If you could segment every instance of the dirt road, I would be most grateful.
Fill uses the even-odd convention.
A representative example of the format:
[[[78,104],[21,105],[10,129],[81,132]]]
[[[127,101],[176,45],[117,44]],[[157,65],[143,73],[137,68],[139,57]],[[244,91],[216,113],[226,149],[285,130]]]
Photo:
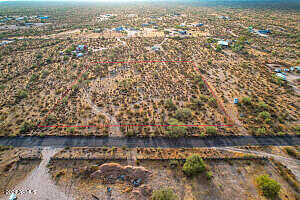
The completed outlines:
[[[137,137],[107,137],[85,136],[47,136],[43,137],[35,136],[18,136],[14,137],[0,137],[0,145],[9,145],[17,147],[54,147],[58,148],[63,147],[99,147],[103,146],[110,147],[123,147],[134,148],[138,147],[171,148],[179,148],[186,147],[184,148],[201,147],[221,147],[244,146],[263,146],[267,145],[278,146],[300,146],[300,136],[216,136],[201,138],[203,137],[181,137],[177,138],[157,137],[149,137],[145,138]]]

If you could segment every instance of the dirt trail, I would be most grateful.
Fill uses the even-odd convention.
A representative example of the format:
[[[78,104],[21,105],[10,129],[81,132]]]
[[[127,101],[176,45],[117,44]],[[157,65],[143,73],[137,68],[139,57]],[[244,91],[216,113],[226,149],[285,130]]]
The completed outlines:
[[[25,180],[16,186],[13,190],[18,190],[23,191],[26,193],[22,195],[18,195],[18,198],[22,199],[39,200],[43,199],[44,200],[69,200],[73,199],[71,197],[67,197],[67,195],[59,189],[59,187],[55,185],[48,172],[48,170],[47,165],[50,159],[54,154],[60,150],[61,149],[47,148],[46,148],[42,150],[42,160],[39,166],[32,171],[25,179]],[[26,190],[35,191],[36,191],[36,193],[32,192],[25,192]],[[9,198],[5,197],[0,200],[6,200]]]
[[[118,41],[122,43],[124,45],[122,46],[127,46],[127,43],[126,42],[121,40],[119,36],[117,39],[117,41]]]
[[[111,132],[111,136],[116,136],[121,137],[122,135],[122,133],[120,129],[120,125],[115,117],[106,112],[105,111],[103,108],[99,108],[91,99],[90,95],[83,87],[84,91],[84,96],[86,100],[91,107],[93,111],[95,114],[99,114],[99,113],[103,115],[109,120],[109,124],[113,126],[110,127]]]
[[[217,148],[219,149],[231,151],[235,152],[250,153],[262,156],[265,156],[270,157],[280,162],[286,166],[286,167],[290,169],[295,176],[298,181],[300,181],[300,161],[295,159],[289,158],[286,157],[273,154],[262,152],[257,151],[240,149],[232,147],[225,147],[223,148]]]

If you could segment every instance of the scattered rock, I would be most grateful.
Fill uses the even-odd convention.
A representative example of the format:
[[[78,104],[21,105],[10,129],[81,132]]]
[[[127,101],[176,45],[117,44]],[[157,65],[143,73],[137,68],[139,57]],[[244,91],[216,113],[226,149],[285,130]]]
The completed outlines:
[[[152,194],[152,190],[149,186],[145,185],[141,185],[140,187],[133,190],[132,192],[131,199],[141,200],[145,200],[149,199],[150,195]]]

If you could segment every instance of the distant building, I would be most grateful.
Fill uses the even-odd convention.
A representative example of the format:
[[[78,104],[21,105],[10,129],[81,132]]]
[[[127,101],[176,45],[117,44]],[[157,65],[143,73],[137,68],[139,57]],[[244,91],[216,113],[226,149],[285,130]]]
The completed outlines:
[[[0,46],[2,46],[10,43],[14,41],[2,41],[1,43],[0,41]]]
[[[76,51],[78,51],[78,52],[87,50],[89,48],[85,45],[79,45],[76,47]]]
[[[234,104],[238,104],[238,98],[234,98]]]
[[[261,34],[267,34],[271,33],[270,30],[258,30],[257,32]]]
[[[219,16],[220,19],[222,19],[226,20],[231,19],[229,17],[225,16]]]
[[[79,57],[83,57],[85,55],[83,53],[79,53],[75,56],[78,58]]]
[[[34,24],[32,23],[25,23],[25,26],[32,26]]]
[[[178,31],[179,34],[183,35],[187,35],[187,31],[185,30],[183,31]]]
[[[49,17],[47,16],[43,16],[39,17],[39,19],[49,19]]]
[[[286,80],[286,76],[281,73],[276,73],[276,76],[282,79],[282,80]]]
[[[116,27],[118,28],[114,28],[113,30],[118,32],[125,31],[125,28],[123,27]]]
[[[154,51],[159,51],[160,49],[161,48],[157,46],[153,46],[151,49]]]
[[[226,46],[226,48],[229,44],[228,41],[221,40],[216,43],[221,46]]]
[[[17,198],[16,194],[12,193],[9,198],[9,200],[17,200]]]
[[[103,30],[99,28],[100,29],[94,29],[94,31],[92,32],[97,33],[101,33]]]
[[[24,20],[24,17],[19,17],[15,19],[18,21],[23,20]]]
[[[205,24],[199,23],[197,24],[192,25],[195,27],[200,27],[204,25]]]

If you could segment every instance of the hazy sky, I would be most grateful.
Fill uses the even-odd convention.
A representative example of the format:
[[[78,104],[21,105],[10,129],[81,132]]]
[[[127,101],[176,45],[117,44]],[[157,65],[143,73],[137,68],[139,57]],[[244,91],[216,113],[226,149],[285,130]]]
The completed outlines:
[[[3,1],[67,1],[82,2],[92,1],[95,2],[129,2],[144,1],[152,1],[150,0],[0,0],[0,2]],[[154,1],[162,1],[160,0],[151,0]]]

